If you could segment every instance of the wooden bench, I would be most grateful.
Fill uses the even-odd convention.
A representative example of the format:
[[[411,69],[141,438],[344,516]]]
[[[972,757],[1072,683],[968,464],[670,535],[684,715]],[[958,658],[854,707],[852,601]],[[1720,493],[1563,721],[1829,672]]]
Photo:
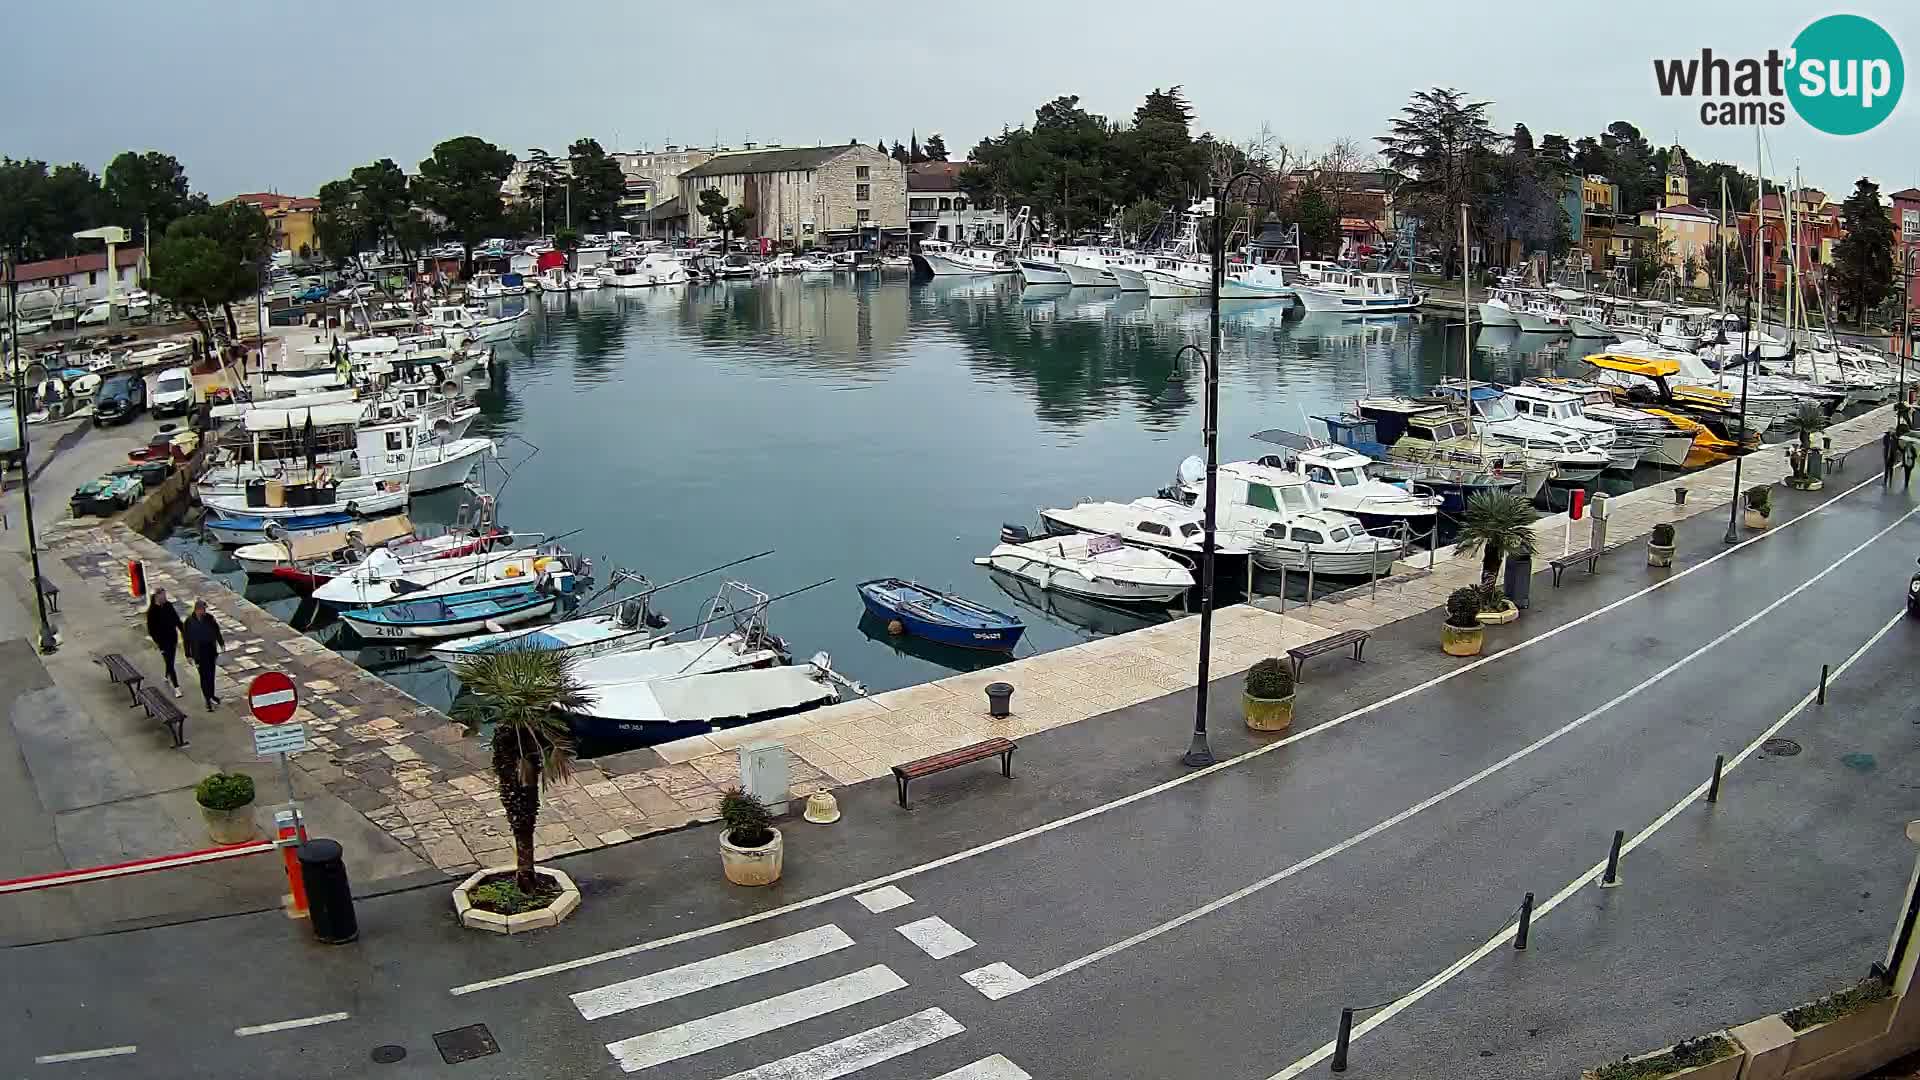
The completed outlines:
[[[184,726],[186,715],[158,686],[147,686],[136,694],[137,703],[144,707],[149,719],[156,720],[165,726],[173,739],[173,747],[185,747]]]
[[[1363,663],[1363,650],[1371,631],[1355,629],[1342,632],[1295,647],[1287,650],[1294,680],[1298,682],[1304,661],[1312,657],[1351,646],[1354,661]]]
[[[1850,450],[1837,450],[1824,452],[1823,459],[1829,472],[1838,473],[1844,470],[1847,457],[1853,452]]]
[[[125,657],[119,654],[105,654],[95,660],[105,667],[112,682],[127,686],[130,693],[130,707],[139,704],[138,693],[145,678]]]
[[[1011,756],[1017,744],[1003,737],[995,737],[980,742],[891,767],[898,785],[900,807],[908,807],[908,785],[911,780],[996,756],[1001,758],[1003,776],[1011,778]]]
[[[53,614],[59,613],[59,596],[60,590],[58,586],[43,576],[37,576],[35,580],[40,594],[45,600],[47,611]]]
[[[1602,552],[1592,548],[1587,548],[1550,560],[1550,565],[1553,575],[1553,583],[1555,587],[1560,587],[1562,575],[1567,568],[1585,562],[1589,575],[1597,574],[1597,562]]]

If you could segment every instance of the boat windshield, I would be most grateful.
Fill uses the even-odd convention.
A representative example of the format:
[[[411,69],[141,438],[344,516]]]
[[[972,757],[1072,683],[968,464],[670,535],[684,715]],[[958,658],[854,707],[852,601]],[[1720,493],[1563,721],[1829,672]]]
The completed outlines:
[[[1349,531],[1345,528],[1336,528],[1329,531],[1328,536],[1330,541],[1335,542],[1343,541],[1349,539]]]
[[[1290,511],[1309,511],[1316,507],[1310,491],[1305,485],[1289,484],[1278,488],[1284,507]]]
[[[1364,482],[1365,477],[1362,469],[1358,467],[1351,467],[1335,470],[1335,475],[1338,485],[1343,487],[1350,486],[1356,486]]]
[[[1503,398],[1484,398],[1476,400],[1475,407],[1478,414],[1490,421],[1498,422],[1518,418],[1510,400]]]

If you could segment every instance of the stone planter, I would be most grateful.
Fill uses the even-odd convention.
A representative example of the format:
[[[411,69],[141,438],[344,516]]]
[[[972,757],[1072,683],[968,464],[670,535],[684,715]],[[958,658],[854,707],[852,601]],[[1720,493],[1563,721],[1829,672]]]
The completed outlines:
[[[486,879],[499,874],[512,874],[516,868],[512,865],[483,868],[469,876],[453,893],[454,909],[461,924],[468,928],[502,934],[513,934],[554,926],[569,917],[579,907],[581,896],[576,884],[563,871],[537,865],[533,870],[537,876],[548,879],[561,887],[561,893],[545,908],[509,915],[486,911],[473,906],[469,893]]]
[[[1674,561],[1676,545],[1660,545],[1649,541],[1647,547],[1648,566],[1653,567],[1670,567]]]
[[[1823,481],[1810,475],[1796,475],[1790,477],[1785,481],[1788,487],[1803,491],[1815,491],[1823,489],[1824,485]]]
[[[1789,1068],[1797,1068],[1852,1048],[1858,1044],[1878,1037],[1886,1032],[1899,1002],[1899,998],[1889,997],[1838,1019],[1796,1032]]]
[[[1243,715],[1247,727],[1254,731],[1276,732],[1289,729],[1293,716],[1294,695],[1289,695],[1283,698],[1258,698],[1243,692]]]
[[[1442,622],[1442,645],[1445,653],[1455,656],[1474,656],[1480,653],[1483,645],[1484,629],[1479,625],[1469,628],[1458,627]]]
[[[1743,523],[1747,529],[1758,531],[1765,530],[1770,524],[1770,515],[1763,514],[1746,507],[1743,511]]]
[[[783,859],[783,838],[779,829],[772,828],[773,839],[768,843],[758,847],[740,847],[731,842],[728,829],[723,829],[719,839],[724,873],[730,883],[746,886],[766,886],[778,881],[782,873]]]
[[[1502,607],[1494,612],[1482,611],[1476,616],[1481,625],[1504,625],[1515,621],[1519,616],[1519,610],[1511,601],[1503,603]]]
[[[217,844],[234,844],[244,842],[254,838],[255,826],[252,802],[243,806],[229,810],[218,810],[200,804],[199,808],[213,842]]]
[[[1737,1080],[1746,1059],[1735,1041],[1734,1051],[1727,1056],[1711,1063],[1661,1074],[1661,1080]],[[1668,1047],[1630,1059],[1636,1062],[1668,1053],[1672,1048]],[[1582,1070],[1582,1080],[1591,1080],[1595,1075],[1595,1070]]]

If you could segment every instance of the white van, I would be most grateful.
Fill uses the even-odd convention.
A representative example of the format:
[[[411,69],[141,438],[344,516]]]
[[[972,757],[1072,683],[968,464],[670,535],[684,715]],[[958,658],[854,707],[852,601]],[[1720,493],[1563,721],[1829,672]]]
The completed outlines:
[[[155,382],[149,405],[154,416],[163,416],[175,414],[183,415],[191,411],[194,403],[194,390],[189,370],[186,366],[162,370]]]

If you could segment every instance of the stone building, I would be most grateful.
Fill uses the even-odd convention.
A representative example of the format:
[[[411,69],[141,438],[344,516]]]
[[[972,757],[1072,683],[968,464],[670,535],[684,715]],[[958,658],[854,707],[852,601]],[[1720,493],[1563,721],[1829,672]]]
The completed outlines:
[[[697,239],[718,235],[699,209],[701,191],[718,190],[731,205],[745,207],[751,215],[746,238],[763,238],[772,246],[876,247],[889,243],[904,243],[907,235],[907,203],[906,166],[869,146],[855,145],[752,150],[720,154],[678,176],[679,195],[687,212],[688,236]]]
[[[620,203],[622,216],[630,222],[640,221],[654,208],[671,200],[678,194],[678,179],[684,173],[705,163],[716,155],[714,150],[669,145],[659,151],[644,150],[615,153],[611,155],[619,164],[626,179],[626,192]]]

